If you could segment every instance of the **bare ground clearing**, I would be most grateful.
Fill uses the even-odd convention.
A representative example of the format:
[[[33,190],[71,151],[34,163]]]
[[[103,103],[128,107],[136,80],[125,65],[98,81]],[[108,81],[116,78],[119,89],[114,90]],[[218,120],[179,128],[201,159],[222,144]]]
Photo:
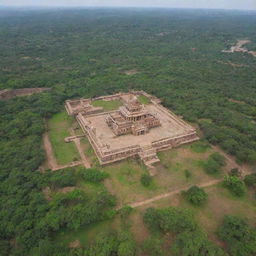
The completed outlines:
[[[222,50],[222,52],[226,53],[230,53],[239,52],[248,53],[254,56],[255,58],[256,56],[256,51],[249,51],[247,48],[243,47],[246,43],[247,44],[251,42],[252,41],[244,39],[242,40],[237,40],[237,41],[236,45],[232,46],[231,47],[229,50]]]
[[[133,70],[127,70],[123,72],[124,74],[129,75],[134,75],[139,73],[141,72],[136,69],[131,69]]]
[[[55,157],[53,151],[51,143],[49,138],[48,133],[44,133],[43,135],[43,139],[44,145],[45,150],[48,163],[48,167],[51,169],[54,169],[58,167],[58,165]]]
[[[245,102],[237,100],[230,98],[229,97],[228,101],[233,103],[244,104],[245,104]]]

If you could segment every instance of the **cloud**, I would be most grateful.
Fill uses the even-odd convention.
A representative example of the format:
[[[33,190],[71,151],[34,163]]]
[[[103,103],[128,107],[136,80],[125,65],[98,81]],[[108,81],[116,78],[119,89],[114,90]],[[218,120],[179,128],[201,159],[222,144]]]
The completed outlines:
[[[159,7],[182,8],[208,8],[231,9],[256,9],[256,0],[0,0],[0,4],[4,5],[15,6],[117,6],[126,7],[130,6],[139,7]]]

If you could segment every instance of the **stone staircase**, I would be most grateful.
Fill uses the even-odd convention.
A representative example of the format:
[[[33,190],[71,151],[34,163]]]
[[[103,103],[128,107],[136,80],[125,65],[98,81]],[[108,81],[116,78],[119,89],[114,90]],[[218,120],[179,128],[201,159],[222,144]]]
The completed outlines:
[[[140,151],[139,156],[146,166],[150,168],[154,168],[153,164],[160,162],[160,161],[156,153],[156,149],[155,149],[150,145],[146,145],[141,148],[141,153]]]

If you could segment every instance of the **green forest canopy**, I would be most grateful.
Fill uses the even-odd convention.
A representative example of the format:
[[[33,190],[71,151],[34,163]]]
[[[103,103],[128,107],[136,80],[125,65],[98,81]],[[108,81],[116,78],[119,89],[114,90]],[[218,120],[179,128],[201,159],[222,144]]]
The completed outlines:
[[[163,104],[189,121],[199,124],[207,139],[214,144],[218,144],[229,153],[235,155],[239,161],[252,163],[256,162],[256,75],[255,68],[256,58],[250,55],[241,53],[228,54],[220,51],[230,47],[238,39],[249,38],[255,46],[256,17],[255,12],[186,10],[146,10],[134,9],[63,10],[12,11],[2,9],[0,13],[0,88],[52,87],[50,92],[0,102],[0,241],[1,251],[14,255],[25,255],[40,244],[47,244],[49,238],[64,227],[75,228],[82,224],[107,217],[94,214],[101,210],[104,215],[114,205],[112,198],[105,192],[87,202],[88,197],[79,191],[69,194],[65,197],[58,197],[50,204],[42,195],[41,189],[49,184],[50,180],[37,171],[44,158],[41,137],[44,130],[44,118],[48,118],[62,109],[65,99],[79,97],[91,97],[134,89],[138,90],[142,89],[163,99]],[[73,223],[59,213],[60,210],[76,217],[80,213],[88,217]],[[69,197],[77,199],[76,207],[72,210],[68,207]],[[137,74],[129,75],[124,73],[128,70],[138,70]],[[90,203],[92,212],[83,207],[84,202]],[[17,246],[11,249],[9,241],[15,239]],[[95,206],[99,199],[102,203],[99,207]]]

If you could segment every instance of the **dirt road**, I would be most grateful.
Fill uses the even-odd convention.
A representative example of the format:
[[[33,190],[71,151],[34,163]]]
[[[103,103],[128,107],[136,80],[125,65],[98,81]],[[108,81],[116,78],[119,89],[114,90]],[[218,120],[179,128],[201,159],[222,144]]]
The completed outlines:
[[[176,194],[178,194],[185,190],[189,189],[191,186],[192,185],[188,185],[181,188],[165,193],[154,197],[146,200],[129,204],[128,205],[134,208],[140,207],[165,198],[172,196]],[[217,179],[219,180],[214,180],[207,182],[204,183],[197,186],[203,188],[215,185],[221,182],[223,180],[221,179]]]
[[[50,169],[54,169],[58,167],[58,165],[54,155],[50,140],[48,134],[49,133],[44,133],[43,136],[43,140],[44,146],[46,153],[47,161]]]

